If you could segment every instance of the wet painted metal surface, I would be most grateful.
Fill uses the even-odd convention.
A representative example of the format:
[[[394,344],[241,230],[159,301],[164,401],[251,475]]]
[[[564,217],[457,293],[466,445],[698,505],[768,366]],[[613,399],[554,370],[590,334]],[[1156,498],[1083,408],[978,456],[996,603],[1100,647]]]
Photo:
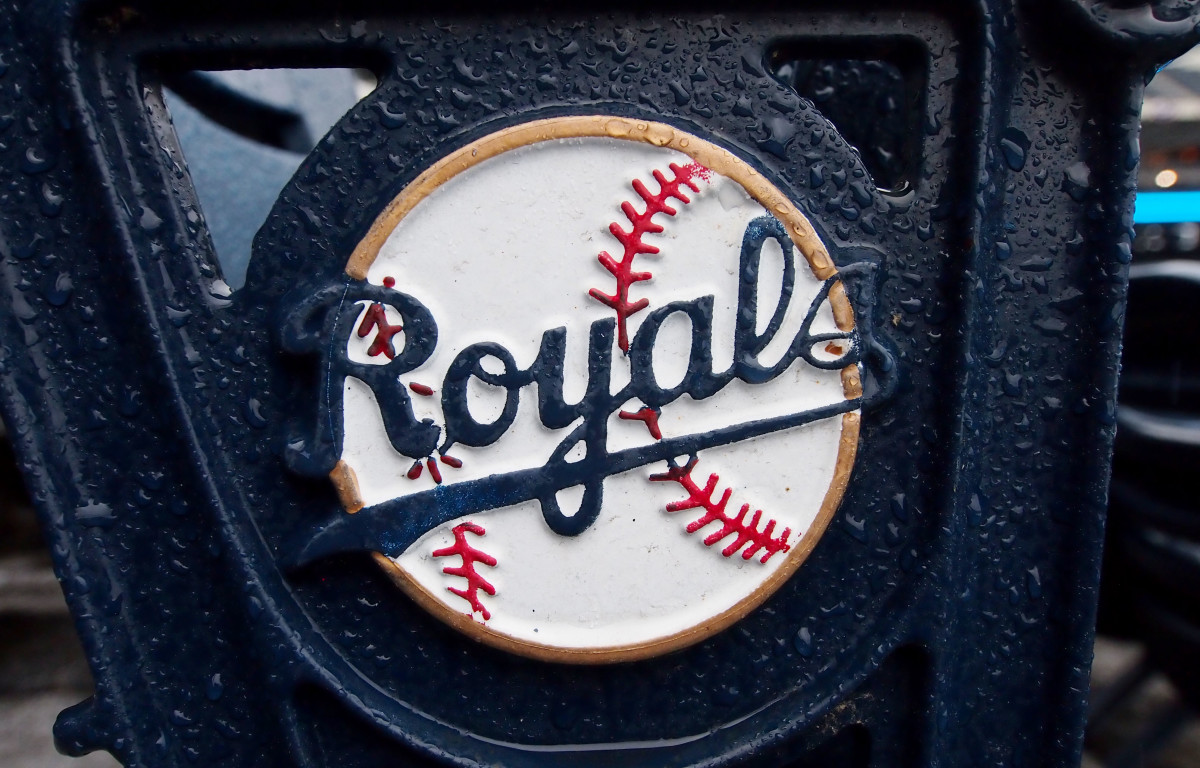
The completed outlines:
[[[786,11],[663,9],[660,14],[412,13],[395,16],[302,4],[280,9],[213,4],[181,11],[131,4],[5,2],[0,8],[0,378],[3,407],[97,680],[97,695],[61,716],[55,734],[66,751],[111,750],[129,765],[755,765],[1070,765],[1079,760],[1129,250],[1140,86],[1154,67],[1196,41],[1199,15],[1184,2],[1114,9],[1103,3],[1053,2],[814,4]],[[287,569],[289,536],[341,510],[331,485],[289,472],[284,458],[297,420],[310,413],[318,385],[305,362],[284,356],[273,333],[287,291],[335,277],[384,202],[440,156],[498,128],[542,117],[602,113],[668,123],[723,143],[771,178],[813,222],[837,264],[876,263],[874,333],[895,355],[897,385],[889,400],[864,413],[859,455],[839,513],[807,563],[759,609],[726,631],[668,656],[599,668],[544,663],[484,647],[447,628],[398,593],[366,557],[348,555]],[[286,187],[254,242],[246,286],[231,294],[221,287],[219,269],[160,95],[165,75],[181,69],[327,66],[373,68],[381,83],[321,140]],[[887,189],[820,110],[772,72],[772,50],[783,40],[790,60],[890,61],[916,95],[901,160],[886,159]]]

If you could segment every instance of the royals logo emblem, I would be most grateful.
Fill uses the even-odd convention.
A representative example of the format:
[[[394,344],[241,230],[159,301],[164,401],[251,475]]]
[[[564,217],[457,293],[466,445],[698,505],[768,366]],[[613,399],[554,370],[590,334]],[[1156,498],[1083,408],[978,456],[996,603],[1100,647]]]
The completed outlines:
[[[738,621],[780,586],[808,556],[838,506],[856,453],[866,342],[840,274],[807,220],[789,198],[743,160],[716,145],[668,126],[611,117],[566,117],[518,125],[469,144],[427,169],[386,208],[348,260],[345,280],[295,299],[283,320],[282,344],[291,352],[320,354],[323,367],[316,433],[296,441],[293,463],[331,472],[347,514],[306,542],[300,561],[354,548],[371,551],[401,589],[429,611],[467,634],[514,652],[558,661],[597,662],[649,657],[700,640]]]

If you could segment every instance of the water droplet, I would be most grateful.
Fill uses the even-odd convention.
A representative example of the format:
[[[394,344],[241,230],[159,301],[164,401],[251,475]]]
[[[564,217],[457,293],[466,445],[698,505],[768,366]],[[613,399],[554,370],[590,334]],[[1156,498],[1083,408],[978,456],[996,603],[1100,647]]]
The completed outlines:
[[[1064,172],[1063,189],[1074,201],[1081,202],[1085,199],[1090,183],[1090,169],[1087,164],[1081,161],[1070,166]]]
[[[162,223],[162,219],[150,208],[143,206],[141,215],[139,221],[139,225],[144,231],[151,232],[157,230]]]
[[[69,299],[72,292],[73,286],[70,276],[66,273],[61,273],[57,277],[52,287],[46,291],[45,295],[47,302],[56,307],[60,307],[66,304]]]
[[[220,699],[224,690],[224,686],[220,673],[212,675],[206,689],[206,696],[211,701],[216,701]]]
[[[262,404],[257,398],[250,398],[247,402],[244,411],[246,420],[249,425],[256,429],[261,429],[267,426],[268,422],[262,412]]]
[[[75,520],[84,526],[93,527],[108,527],[115,523],[117,517],[109,504],[92,501],[74,509]]]
[[[1027,135],[1023,132],[1010,126],[1004,130],[1001,137],[1000,146],[1006,163],[1013,171],[1020,171],[1025,167],[1027,153],[1031,143]]]
[[[646,131],[646,136],[650,143],[656,146],[665,146],[673,140],[674,136],[674,131],[667,127],[660,124],[647,129],[641,129]]]
[[[48,184],[43,184],[41,188],[41,198],[39,201],[39,207],[43,215],[50,218],[54,218],[60,213],[65,196],[61,194]]]
[[[1039,569],[1036,566],[1027,571],[1027,591],[1030,597],[1038,600],[1042,595],[1043,590],[1041,582]]]
[[[811,658],[813,651],[812,636],[808,627],[803,627],[796,632],[794,639],[794,645],[798,653],[805,658]]]
[[[21,163],[21,169],[24,173],[32,175],[41,173],[52,167],[54,163],[54,157],[45,151],[43,148],[32,146],[27,148]]]
[[[798,129],[794,121],[782,116],[777,116],[766,121],[765,127],[769,135],[764,139],[758,141],[759,147],[782,159],[787,159],[787,147],[794,139]]]

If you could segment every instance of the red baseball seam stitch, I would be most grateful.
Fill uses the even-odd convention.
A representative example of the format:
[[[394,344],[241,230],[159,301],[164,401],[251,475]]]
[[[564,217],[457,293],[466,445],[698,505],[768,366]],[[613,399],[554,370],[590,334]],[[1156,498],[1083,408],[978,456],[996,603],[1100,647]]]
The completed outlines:
[[[411,480],[416,480],[420,478],[425,468],[428,468],[431,477],[435,483],[440,485],[443,481],[443,475],[432,455],[424,458],[424,465],[420,459],[415,461],[405,473],[406,477]],[[441,463],[451,468],[458,469],[464,465],[461,459],[447,455],[439,455]]]
[[[390,360],[395,358],[395,350],[393,346],[392,338],[404,329],[402,325],[390,325],[387,320],[386,311],[383,305],[379,303],[374,303],[367,310],[357,329],[358,338],[365,338],[373,328],[377,330],[376,335],[367,351],[368,356],[375,357],[382,353]]]
[[[635,412],[622,410],[618,413],[618,417],[623,420],[634,420],[643,422],[647,428],[651,436],[656,440],[662,439],[662,434],[659,422],[659,412],[652,408],[648,407],[644,407]]]
[[[633,189],[646,204],[645,212],[639,213],[630,201],[623,202],[621,208],[632,228],[626,233],[616,221],[610,224],[610,231],[623,247],[623,254],[618,262],[606,250],[598,255],[598,261],[616,278],[616,292],[610,295],[594,288],[588,291],[590,296],[616,311],[618,326],[618,342],[621,350],[628,353],[629,345],[627,319],[647,306],[649,302],[644,298],[630,302],[629,290],[634,283],[651,279],[651,272],[633,272],[634,259],[641,254],[658,254],[660,249],[643,241],[644,235],[661,233],[665,229],[651,219],[657,212],[673,216],[678,212],[667,204],[671,197],[686,205],[691,199],[680,189],[684,184],[697,194],[700,189],[693,179],[698,177],[705,180],[710,179],[711,171],[700,163],[694,162],[684,166],[672,162],[669,166],[675,177],[668,180],[662,172],[656,169],[651,173],[659,185],[659,192],[652,194],[639,178],[632,182]]]
[[[473,616],[476,612],[480,613],[485,621],[490,619],[491,614],[481,602],[477,593],[482,589],[487,595],[496,596],[496,589],[475,570],[476,562],[493,567],[497,565],[497,559],[473,547],[466,540],[466,534],[470,533],[483,537],[486,529],[472,522],[464,522],[451,529],[455,539],[454,545],[431,552],[433,557],[459,556],[462,562],[461,566],[443,568],[443,574],[464,578],[467,582],[467,589],[448,587],[449,591],[468,601],[472,609],[469,615]]]
[[[722,550],[722,555],[729,557],[746,545],[742,558],[748,561],[760,551],[765,551],[759,562],[765,563],[777,552],[786,552],[790,550],[788,542],[791,532],[790,528],[785,528],[778,537],[772,537],[777,521],[771,518],[761,531],[758,527],[762,514],[762,510],[756,510],[750,520],[745,520],[751,505],[745,503],[736,515],[732,517],[725,509],[732,493],[732,488],[726,488],[718,502],[713,497],[719,478],[717,474],[711,474],[704,488],[700,488],[692,478],[692,471],[699,459],[692,457],[685,466],[671,465],[667,472],[650,476],[651,481],[677,481],[689,494],[688,498],[677,502],[669,503],[666,508],[669,513],[696,508],[704,509],[704,514],[686,527],[687,533],[694,533],[714,521],[721,522],[721,528],[704,538],[704,544],[709,547],[731,535],[735,536],[734,541]]]

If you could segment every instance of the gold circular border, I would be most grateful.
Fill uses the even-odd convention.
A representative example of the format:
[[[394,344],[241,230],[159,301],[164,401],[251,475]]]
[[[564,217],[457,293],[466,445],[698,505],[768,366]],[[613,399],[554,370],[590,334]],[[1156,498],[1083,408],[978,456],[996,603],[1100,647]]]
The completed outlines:
[[[727,150],[665,124],[610,116],[572,116],[543,119],[507,128],[467,145],[440,160],[407,185],[380,214],[350,257],[345,270],[350,277],[363,281],[391,231],[423,200],[444,183],[477,164],[511,150],[544,141],[574,138],[609,138],[640,142],[677,151],[718,173],[739,183],[753,198],[785,224],[792,239],[820,281],[838,272],[808,220],[784,194],[744,161]],[[625,645],[580,649],[538,644],[503,634],[443,605],[405,569],[381,553],[372,554],[393,582],[421,607],[455,629],[487,645],[540,661],[582,664],[600,664],[641,660],[677,650],[709,637],[741,620],[774,593],[805,561],[828,526],[844,494],[857,451],[860,417],[853,412],[842,415],[842,427],[834,475],[817,516],[781,567],[748,596],[720,614],[680,632],[657,639]],[[364,508],[353,468],[340,460],[330,475],[344,507],[351,514]],[[840,281],[832,286],[829,297],[837,327],[844,332],[854,329],[853,311]],[[841,370],[844,395],[848,400],[862,395],[858,366],[853,364]]]

